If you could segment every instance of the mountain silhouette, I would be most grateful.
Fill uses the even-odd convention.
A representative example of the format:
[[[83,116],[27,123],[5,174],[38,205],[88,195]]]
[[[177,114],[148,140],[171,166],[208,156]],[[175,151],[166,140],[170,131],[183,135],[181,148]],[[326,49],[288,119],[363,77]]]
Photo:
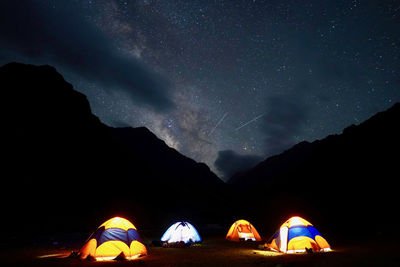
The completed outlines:
[[[135,224],[151,226],[155,224],[166,225],[177,219],[196,219],[201,222],[222,214],[220,211],[225,202],[225,185],[204,163],[198,163],[169,147],[146,128],[113,128],[102,123],[91,111],[89,103],[85,96],[77,91],[51,66],[36,66],[17,63],[10,63],[0,67],[0,80],[2,91],[2,123],[5,161],[3,161],[7,175],[3,178],[4,203],[8,203],[5,208],[5,214],[16,219],[13,225],[19,231],[34,233],[91,229],[109,217],[119,215],[134,218]]]
[[[127,216],[138,226],[161,228],[177,220],[187,220],[199,223],[217,222],[230,223],[235,219],[246,218],[256,225],[262,236],[266,237],[290,216],[299,215],[312,221],[329,240],[350,240],[368,238],[391,238],[398,235],[396,219],[399,169],[398,156],[400,149],[399,131],[400,103],[385,111],[377,114],[359,125],[346,128],[343,133],[312,142],[303,142],[280,154],[267,159],[248,171],[235,175],[225,185],[204,163],[198,163],[169,147],[146,128],[116,128],[105,125],[91,112],[89,103],[85,96],[77,91],[51,66],[36,66],[17,63],[10,63],[0,67],[3,156],[2,194],[3,212],[9,218],[1,222],[6,236],[21,236],[58,232],[88,231],[112,216]]]
[[[254,202],[259,204],[256,209],[268,210],[268,215],[264,215],[265,224],[276,225],[290,215],[301,214],[310,219],[319,222],[327,227],[326,231],[345,239],[350,237],[365,238],[384,236],[388,237],[396,235],[395,230],[398,224],[394,218],[399,201],[397,197],[399,191],[397,185],[399,178],[399,169],[398,156],[400,149],[400,103],[396,104],[387,110],[379,113],[357,126],[353,125],[345,129],[341,134],[329,136],[323,139],[312,142],[302,142],[280,154],[266,159],[250,170],[235,175],[229,180],[230,184]]]

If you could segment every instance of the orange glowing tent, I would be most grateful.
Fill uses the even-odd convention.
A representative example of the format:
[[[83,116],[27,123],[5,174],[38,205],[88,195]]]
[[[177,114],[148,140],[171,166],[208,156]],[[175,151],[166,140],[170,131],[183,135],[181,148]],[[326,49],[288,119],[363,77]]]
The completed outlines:
[[[121,257],[128,260],[136,258],[147,254],[146,248],[141,241],[136,228],[130,221],[120,217],[115,217],[108,220],[101,225],[99,227],[88,239],[85,244],[78,253],[80,258],[84,259],[88,257],[92,257],[97,260],[110,260]]]
[[[305,252],[310,249],[315,252],[326,251],[331,251],[330,245],[328,243],[310,222],[300,217],[295,216],[289,219],[281,225],[281,226],[271,239],[266,245],[266,247],[272,250],[287,253],[298,253]]]
[[[226,236],[226,239],[233,241],[241,241],[241,240],[245,241],[249,240],[254,241],[261,241],[261,238],[259,234],[253,225],[248,222],[248,221],[242,219],[233,223],[228,232]]]

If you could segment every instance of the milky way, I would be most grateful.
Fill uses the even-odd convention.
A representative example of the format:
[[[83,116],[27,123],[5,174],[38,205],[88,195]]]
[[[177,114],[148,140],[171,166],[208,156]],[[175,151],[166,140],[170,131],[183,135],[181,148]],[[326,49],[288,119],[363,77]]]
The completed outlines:
[[[169,145],[195,160],[207,163],[209,167],[224,179],[235,171],[250,167],[268,156],[278,153],[303,140],[312,141],[343,130],[347,125],[358,124],[377,112],[385,110],[400,99],[400,3],[396,1],[283,1],[155,1],[138,1],[31,1],[24,4],[1,3],[0,20],[0,64],[15,60],[38,64],[52,64],[80,91],[87,95],[94,113],[105,123],[112,126],[146,126]],[[43,30],[23,23],[36,16]],[[19,23],[18,36],[8,28]],[[39,44],[42,40],[52,43],[44,49]],[[24,9],[35,15],[26,17]],[[30,35],[27,31],[39,33]]]

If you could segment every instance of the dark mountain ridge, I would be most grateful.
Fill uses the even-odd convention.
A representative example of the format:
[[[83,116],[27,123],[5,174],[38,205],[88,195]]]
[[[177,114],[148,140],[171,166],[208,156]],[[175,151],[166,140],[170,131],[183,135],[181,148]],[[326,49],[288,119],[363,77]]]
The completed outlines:
[[[365,144],[369,143],[374,149],[378,149],[379,145],[374,140],[384,135],[390,139],[394,139],[398,132],[397,125],[394,125],[395,122],[400,120],[400,103],[395,103],[391,108],[386,111],[378,113],[364,122],[358,125],[352,125],[344,129],[342,134],[338,134],[330,135],[325,138],[311,142],[304,141],[297,144],[280,154],[268,158],[249,170],[236,174],[229,179],[229,183],[234,184],[242,179],[241,177],[252,178],[247,182],[254,183],[268,183],[268,178],[273,176],[285,170],[289,166],[297,165],[306,161],[309,157],[326,149],[334,149],[339,150],[344,148],[335,148],[332,144],[347,142],[352,142],[351,146],[346,147],[353,150]],[[387,149],[389,149],[393,146],[388,146]],[[386,140],[386,142],[393,140]]]
[[[0,68],[0,81],[2,100],[3,165],[2,193],[3,213],[13,220],[2,220],[8,235],[20,235],[91,230],[111,216],[124,216],[130,218],[140,229],[154,227],[160,229],[179,219],[186,219],[199,224],[212,222],[225,223],[227,228],[236,219],[245,218],[252,222],[264,237],[271,235],[281,223],[290,216],[299,215],[309,219],[329,240],[392,237],[397,225],[394,215],[397,209],[398,152],[400,147],[398,123],[400,116],[400,104],[396,104],[387,111],[379,113],[360,125],[347,127],[343,133],[310,143],[302,142],[281,154],[267,159],[252,169],[231,178],[229,184],[225,184],[202,163],[198,163],[169,147],[146,128],[115,128],[107,126],[91,113],[90,106],[85,96],[73,89],[53,67],[10,63]]]
[[[244,192],[251,192],[248,197],[258,203],[265,202],[261,205],[269,212],[268,217],[279,218],[271,222],[277,224],[286,217],[296,214],[315,219],[316,223],[321,222],[329,227],[329,231],[344,238],[351,236],[361,238],[396,235],[393,231],[397,224],[393,217],[399,203],[397,182],[399,178],[399,174],[400,126],[400,104],[397,103],[386,111],[379,113],[357,126],[353,125],[345,129],[342,134],[331,135],[326,138],[312,142],[303,142],[280,154],[267,159],[248,171],[233,176],[229,182],[233,187]],[[264,221],[272,221],[265,216]]]
[[[176,219],[193,219],[199,223],[208,222],[221,214],[221,207],[225,202],[225,185],[204,163],[198,163],[169,147],[146,128],[118,128],[108,127],[92,114],[89,103],[84,95],[74,90],[53,67],[11,63],[0,67],[0,80],[2,96],[2,126],[5,163],[3,190],[9,192],[8,196],[2,195],[9,204],[4,211],[18,222],[13,227],[19,228],[19,224],[30,225],[29,230],[22,227],[22,231],[33,232],[70,231],[74,230],[91,229],[109,217],[118,215],[133,218],[137,224],[149,227],[169,224]]]

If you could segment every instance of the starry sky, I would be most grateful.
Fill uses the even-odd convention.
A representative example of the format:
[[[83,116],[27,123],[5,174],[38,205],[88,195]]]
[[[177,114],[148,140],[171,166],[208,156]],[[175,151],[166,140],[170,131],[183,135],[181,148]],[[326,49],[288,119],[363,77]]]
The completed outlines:
[[[360,123],[376,113],[385,110],[400,100],[400,1],[304,0],[263,1],[259,0],[227,1],[190,0],[90,1],[48,1],[33,0],[29,1],[0,1],[0,64],[16,61],[27,63],[53,65],[76,89],[87,96],[93,112],[106,124],[114,127],[145,126],[168,144],[187,156],[207,164],[221,179],[226,180],[234,173],[253,166],[267,157],[281,152],[299,142],[320,139],[330,134],[340,133],[347,126]]]

